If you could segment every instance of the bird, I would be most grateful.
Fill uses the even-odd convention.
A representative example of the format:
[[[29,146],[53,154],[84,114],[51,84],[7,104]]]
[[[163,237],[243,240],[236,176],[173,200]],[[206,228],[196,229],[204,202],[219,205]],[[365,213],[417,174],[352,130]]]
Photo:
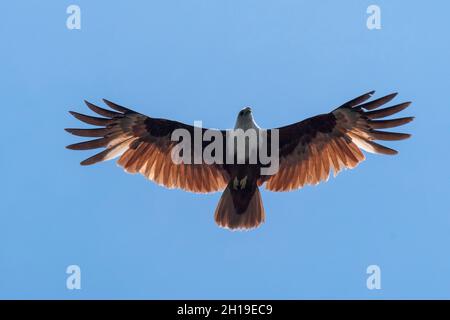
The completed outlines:
[[[94,112],[95,116],[69,111],[72,116],[84,123],[95,126],[95,128],[69,128],[64,130],[74,135],[93,139],[66,146],[69,150],[105,149],[82,161],[81,166],[90,165],[117,158],[117,164],[127,172],[133,174],[140,173],[150,180],[169,189],[176,188],[195,193],[209,193],[223,191],[214,213],[214,219],[218,226],[231,230],[248,230],[256,228],[265,222],[266,216],[259,188],[263,187],[270,191],[281,192],[299,189],[307,185],[314,185],[328,180],[332,172],[335,177],[341,170],[354,168],[366,158],[362,151],[385,155],[396,155],[397,151],[374,141],[388,141],[408,139],[411,134],[386,131],[380,130],[401,126],[412,121],[415,117],[387,118],[400,112],[410,106],[411,102],[405,102],[386,107],[398,94],[394,93],[375,99],[371,99],[376,91],[370,91],[343,104],[328,113],[320,114],[292,124],[272,129],[261,129],[255,122],[252,108],[246,107],[238,112],[234,129],[246,130],[251,129],[267,133],[267,144],[269,149],[275,145],[275,136],[273,132],[277,132],[277,147],[272,156],[276,156],[278,161],[277,171],[263,175],[261,169],[268,166],[263,164],[259,156],[257,162],[249,163],[247,153],[244,163],[230,163],[225,161],[205,162],[185,161],[175,162],[173,156],[174,149],[177,143],[172,136],[178,129],[189,133],[193,142],[196,129],[204,134],[209,130],[216,138],[225,137],[230,130],[206,129],[167,119],[149,117],[105,99],[102,99],[109,110],[85,101],[86,106]],[[197,151],[192,147],[192,154],[183,154],[192,160],[196,153],[204,152],[209,145],[208,141],[202,140]],[[250,141],[246,140],[244,148],[258,151],[260,144],[250,146]]]

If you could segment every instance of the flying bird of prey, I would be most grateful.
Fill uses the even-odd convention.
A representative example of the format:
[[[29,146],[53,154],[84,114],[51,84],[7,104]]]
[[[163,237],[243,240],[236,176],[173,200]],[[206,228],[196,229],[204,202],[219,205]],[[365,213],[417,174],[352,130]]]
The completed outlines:
[[[379,108],[392,100],[397,94],[391,94],[375,100],[370,100],[374,90],[345,103],[329,113],[318,115],[296,123],[278,128],[278,154],[279,164],[278,171],[270,175],[262,175],[260,170],[263,165],[259,161],[255,163],[231,164],[224,161],[214,163],[174,162],[170,152],[178,142],[171,140],[172,133],[177,129],[188,130],[193,140],[195,127],[175,121],[149,117],[104,99],[104,103],[113,110],[101,108],[86,101],[86,105],[93,111],[102,117],[86,115],[71,111],[72,116],[83,122],[101,128],[79,129],[66,129],[69,133],[83,137],[96,137],[96,139],[69,145],[68,149],[79,150],[106,148],[103,151],[81,162],[82,165],[89,165],[119,157],[118,162],[128,173],[140,173],[149,179],[168,188],[178,188],[195,193],[208,193],[224,190],[214,214],[216,223],[222,227],[232,229],[250,229],[258,226],[265,221],[265,214],[260,193],[258,187],[265,184],[265,188],[271,191],[287,191],[301,188],[305,185],[314,185],[327,180],[332,169],[335,177],[342,169],[353,168],[366,158],[361,150],[377,154],[394,155],[397,151],[374,142],[374,140],[400,140],[408,138],[410,134],[389,132],[379,130],[403,125],[413,120],[413,116],[393,119],[383,119],[403,110],[409,106],[410,102],[401,103],[394,106]],[[254,121],[252,111],[248,106],[238,113],[235,129],[252,129],[261,130]],[[220,136],[226,137],[226,130],[200,128],[203,133],[207,130],[212,130]],[[207,141],[202,141],[200,152],[208,146]],[[272,143],[269,135],[268,144]]]

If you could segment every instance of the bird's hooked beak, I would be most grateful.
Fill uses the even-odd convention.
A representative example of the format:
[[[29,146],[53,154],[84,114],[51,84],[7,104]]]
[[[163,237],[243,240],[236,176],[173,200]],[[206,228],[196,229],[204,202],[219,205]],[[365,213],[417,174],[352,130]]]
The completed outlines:
[[[240,111],[239,114],[241,116],[247,115],[251,114],[252,110],[250,107],[246,107]]]

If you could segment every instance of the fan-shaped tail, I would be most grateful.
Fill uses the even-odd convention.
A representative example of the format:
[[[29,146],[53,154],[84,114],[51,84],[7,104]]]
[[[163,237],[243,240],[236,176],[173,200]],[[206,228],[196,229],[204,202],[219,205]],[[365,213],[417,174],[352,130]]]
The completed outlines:
[[[242,189],[237,190],[233,188],[233,184],[231,181],[224,191],[221,197],[215,212],[215,221],[221,227],[233,230],[246,230],[256,228],[265,221],[265,213],[260,192],[256,184],[251,188]]]

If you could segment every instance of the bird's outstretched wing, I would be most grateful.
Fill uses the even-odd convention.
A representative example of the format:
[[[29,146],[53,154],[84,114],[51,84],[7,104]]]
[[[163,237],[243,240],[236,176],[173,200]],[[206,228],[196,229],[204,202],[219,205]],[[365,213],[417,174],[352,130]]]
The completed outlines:
[[[388,120],[375,120],[390,116],[403,110],[409,106],[410,102],[401,103],[387,108],[377,109],[392,100],[397,94],[391,94],[372,101],[366,102],[375,92],[371,91],[344,104],[330,113],[316,116],[294,124],[279,128],[279,170],[275,175],[261,179],[260,184],[266,181],[266,188],[273,191],[286,191],[300,188],[307,184],[316,184],[322,181],[327,180],[332,169],[335,175],[344,168],[353,168],[366,158],[360,149],[373,153],[392,155],[397,154],[397,151],[378,144],[373,140],[400,140],[410,138],[410,134],[388,132],[377,130],[400,126],[413,120],[413,117],[406,117]]]
[[[171,150],[178,142],[170,140],[174,129],[185,129],[189,131],[190,137],[194,140],[194,127],[179,122],[163,119],[151,118],[109,101],[103,100],[114,111],[101,108],[86,101],[86,105],[93,111],[104,117],[94,117],[71,111],[72,115],[82,122],[101,127],[92,129],[66,129],[69,133],[83,137],[96,137],[96,139],[70,145],[66,147],[75,150],[83,150],[101,148],[106,149],[81,162],[82,165],[89,165],[119,157],[118,164],[130,173],[140,173],[152,181],[170,188],[180,188],[188,191],[202,193],[218,191],[225,188],[229,179],[228,173],[221,164],[194,164],[193,158],[189,163],[175,164],[172,160]],[[192,158],[195,152],[191,152]],[[193,140],[190,145],[194,146]]]

